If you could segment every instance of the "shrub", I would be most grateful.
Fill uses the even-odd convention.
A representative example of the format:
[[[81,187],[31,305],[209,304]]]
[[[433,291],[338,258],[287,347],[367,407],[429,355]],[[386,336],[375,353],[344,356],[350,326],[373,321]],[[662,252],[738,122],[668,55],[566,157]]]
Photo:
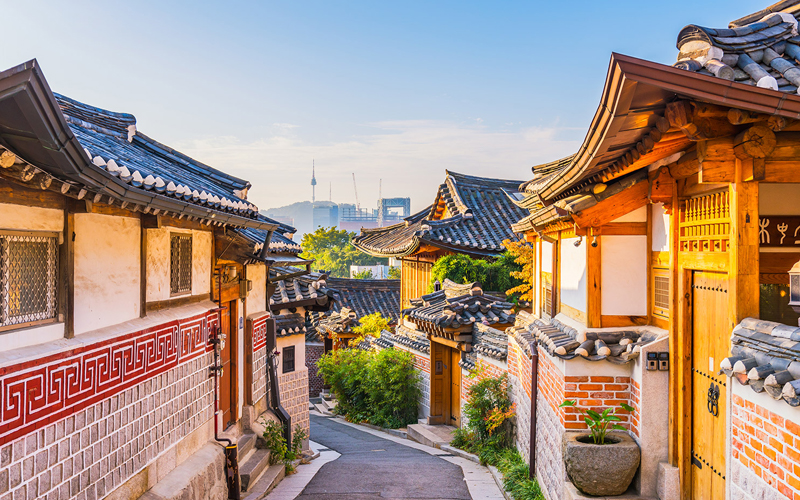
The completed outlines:
[[[429,286],[429,291],[433,291],[433,285],[436,280],[443,282],[445,278],[457,283],[467,283],[476,282],[480,283],[483,289],[489,291],[505,292],[509,295],[508,291],[514,290],[524,283],[517,277],[523,270],[522,266],[518,264],[515,255],[506,252],[493,261],[472,258],[463,254],[449,254],[436,261],[431,270],[431,282]]]
[[[467,419],[466,428],[472,432],[481,445],[501,449],[512,445],[513,434],[513,419],[515,407],[511,401],[508,392],[508,377],[505,373],[498,377],[483,377],[481,368],[473,372],[472,376],[480,379],[469,388],[467,401],[464,407],[464,414]]]
[[[416,421],[418,400],[421,395],[417,384],[418,376],[413,365],[413,354],[391,348],[378,351],[364,351],[352,349],[340,349],[324,355],[318,362],[319,372],[337,400],[336,412],[355,422],[366,422],[384,427],[397,428]]]
[[[287,473],[291,473],[294,469],[293,462],[301,457],[303,441],[309,437],[307,433],[302,427],[297,426],[293,432],[291,447],[287,444],[283,431],[283,426],[279,423],[273,420],[268,421],[262,420],[265,429],[263,437],[270,452],[270,464],[283,463]]]

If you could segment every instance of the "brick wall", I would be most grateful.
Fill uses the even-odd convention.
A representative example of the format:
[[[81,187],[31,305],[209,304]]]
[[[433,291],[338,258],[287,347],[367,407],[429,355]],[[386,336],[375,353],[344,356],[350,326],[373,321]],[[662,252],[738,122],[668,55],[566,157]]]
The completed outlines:
[[[631,384],[631,377],[596,376],[565,376],[564,399],[577,400],[577,407],[569,408],[561,408],[561,417],[567,430],[583,430],[588,428],[581,415],[581,410],[591,409],[600,413],[608,407],[616,408],[616,413],[622,421],[616,423],[630,431],[631,427],[631,417],[629,413],[619,407],[620,403],[630,404]]]
[[[468,397],[469,389],[476,383],[485,378],[499,377],[508,371],[503,369],[502,369],[486,359],[479,355],[476,367],[476,376],[472,377],[462,376],[461,391],[461,400],[462,408]]]
[[[539,483],[548,500],[562,499],[565,479],[565,472],[561,450],[564,430],[564,412],[557,407],[564,399],[564,390],[565,382],[563,373],[553,362],[543,349],[537,347],[539,360],[538,391],[537,403],[536,454],[536,472]]]
[[[200,315],[127,334],[0,368],[0,382],[4,395],[0,444],[0,493],[10,492],[9,499],[66,498],[93,499],[105,496],[155,460],[172,457],[171,467],[164,467],[164,474],[176,465],[174,445],[212,419],[213,385],[207,370],[214,360],[207,343],[208,326],[216,322],[216,314]]]
[[[531,361],[513,337],[509,337],[508,369],[512,400],[516,403],[516,427],[515,444],[525,460],[529,462],[530,455],[531,405],[531,384],[532,380]]]
[[[640,425],[641,405],[641,388],[639,383],[635,380],[631,380],[630,401],[630,405],[635,409],[630,415],[630,431],[636,438],[640,437]],[[620,410],[621,417],[623,412]]]
[[[758,498],[775,498],[773,489],[793,500],[800,499],[800,424],[785,418],[734,393],[732,397],[732,415],[731,422],[732,444],[731,488],[734,493],[733,498],[753,499]]]
[[[418,418],[425,418],[430,415],[430,355],[425,353],[407,348],[401,345],[395,345],[395,349],[403,350],[411,353],[414,357],[414,367],[417,371],[418,377],[418,386],[420,390],[420,398],[418,406]]]
[[[305,363],[308,370],[309,397],[318,397],[324,386],[324,382],[321,376],[318,372],[318,368],[317,363],[324,353],[324,344],[320,343],[306,343],[306,359]]]
[[[308,435],[310,430],[309,423],[308,380],[308,370],[303,366],[290,373],[280,374],[278,378],[279,384],[281,403],[291,417],[293,430],[298,426],[304,429]]]

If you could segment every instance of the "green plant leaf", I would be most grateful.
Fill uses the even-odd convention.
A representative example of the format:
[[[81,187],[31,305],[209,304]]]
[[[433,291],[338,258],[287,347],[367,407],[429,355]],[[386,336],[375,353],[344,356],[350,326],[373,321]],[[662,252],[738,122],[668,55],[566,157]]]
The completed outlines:
[[[612,428],[616,430],[623,430],[623,431],[627,430],[626,428],[618,424],[614,424]]]
[[[631,412],[635,411],[633,410],[635,409],[631,406],[625,403],[621,403],[620,406],[621,407],[625,410]]]
[[[559,405],[559,407],[572,407],[576,406],[576,401],[574,400],[565,400],[564,402]]]
[[[615,415],[610,415],[606,417],[606,420],[611,421],[619,421],[623,420],[619,417]]]
[[[597,420],[601,420],[602,418],[600,414],[593,410],[586,410],[586,412],[592,419]]]

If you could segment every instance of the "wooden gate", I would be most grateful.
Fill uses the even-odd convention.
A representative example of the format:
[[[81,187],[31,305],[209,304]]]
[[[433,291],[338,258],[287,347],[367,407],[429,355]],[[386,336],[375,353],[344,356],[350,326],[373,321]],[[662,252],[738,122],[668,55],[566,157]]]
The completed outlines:
[[[692,498],[699,500],[725,499],[726,406],[727,390],[725,376],[718,375],[720,362],[729,354],[728,278],[727,274],[701,271],[694,271],[692,277],[692,401],[691,456]]]
[[[450,348],[450,355],[451,360],[450,365],[451,378],[450,391],[450,415],[449,424],[457,427],[461,427],[461,368],[458,363],[461,359],[461,351]]]
[[[235,356],[238,337],[238,321],[237,300],[229,301],[221,315],[221,324],[222,332],[225,336],[224,347],[221,351],[221,362],[223,369],[219,382],[219,406],[222,413],[222,425],[225,429],[237,421],[236,415],[237,401],[236,367]]]
[[[446,406],[449,406],[449,400],[445,400],[449,395],[450,372],[447,368],[450,363],[448,347],[432,340],[431,345],[431,378],[430,397],[431,398],[429,424],[447,424],[449,419],[449,414],[446,414]]]

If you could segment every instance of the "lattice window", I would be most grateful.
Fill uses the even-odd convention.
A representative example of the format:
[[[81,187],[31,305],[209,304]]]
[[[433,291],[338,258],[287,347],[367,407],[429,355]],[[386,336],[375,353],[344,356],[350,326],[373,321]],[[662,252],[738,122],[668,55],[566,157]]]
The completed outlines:
[[[653,269],[653,314],[666,318],[669,318],[670,300],[670,282],[668,269]]]
[[[290,346],[288,347],[284,347],[282,351],[282,373],[288,373],[295,371],[295,346]]]
[[[53,235],[41,235],[34,233],[0,233],[0,328],[45,321],[54,319],[57,315],[58,249],[58,238]]]
[[[720,192],[686,200],[684,205],[679,212],[679,250],[683,252],[726,252],[728,248],[731,221],[730,216],[730,205],[729,192]]]
[[[542,301],[543,313],[549,316],[552,314],[552,291],[553,293],[552,284],[552,274],[542,272]]]
[[[191,292],[192,284],[192,235],[172,234],[171,239],[170,272],[171,294],[181,294]]]

